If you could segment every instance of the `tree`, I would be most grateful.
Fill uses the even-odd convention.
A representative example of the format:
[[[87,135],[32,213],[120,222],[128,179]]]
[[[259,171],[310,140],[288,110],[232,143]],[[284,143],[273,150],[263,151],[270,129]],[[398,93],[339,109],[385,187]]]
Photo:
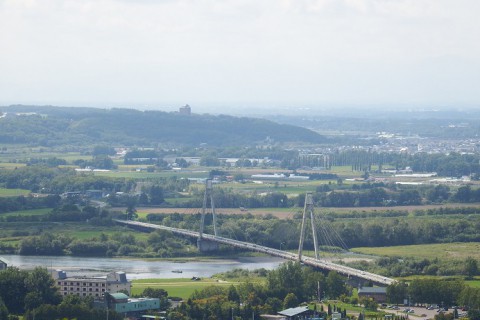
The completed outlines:
[[[200,165],[203,166],[211,167],[212,166],[219,166],[220,164],[220,163],[219,159],[213,156],[205,156],[200,159]]]
[[[283,302],[283,306],[285,309],[292,308],[298,306],[298,299],[295,294],[291,293],[288,293],[285,297]]]
[[[31,272],[30,272],[25,280],[25,284],[29,293],[27,295],[25,298],[26,309],[32,309],[42,304],[50,304],[55,305],[61,303],[61,296],[55,284],[54,280],[48,272],[46,268],[37,267]]]
[[[4,302],[0,296],[0,320],[8,320],[8,310]]]
[[[187,161],[183,158],[177,158],[175,161],[175,162],[179,167],[183,168],[187,168],[189,165]]]
[[[129,220],[134,220],[138,217],[136,207],[135,209],[136,201],[134,200],[130,200],[132,201],[128,201],[127,206],[126,213],[126,219]]]
[[[27,272],[19,269],[15,267],[10,267],[5,270],[0,272],[0,288],[3,288],[0,291],[0,297],[3,301],[10,313],[18,314],[23,313],[24,309],[24,300],[27,293],[27,289],[25,285],[25,280],[27,277]]]
[[[105,155],[98,155],[94,157],[92,161],[92,165],[94,168],[103,169],[111,169],[115,168],[115,166],[112,159],[109,156]]]
[[[272,296],[281,298],[286,296],[289,293],[293,293],[298,298],[302,301],[305,299],[304,284],[304,277],[301,265],[297,262],[290,261],[285,263],[284,263],[276,269],[271,271],[267,276],[267,289],[271,292]]]
[[[228,300],[231,301],[236,302],[240,302],[240,297],[237,291],[235,286],[233,285],[231,285],[228,290]]]
[[[330,271],[327,276],[326,281],[327,291],[330,298],[336,298],[340,296],[341,294],[346,292],[345,282],[342,276],[340,276],[337,272],[331,271]]]
[[[387,297],[387,301],[394,304],[399,304],[403,303],[404,299],[407,295],[407,286],[405,282],[395,282],[387,287],[386,291]]]
[[[150,187],[149,194],[149,198],[150,204],[157,205],[162,204],[164,201],[164,191],[162,187],[157,185],[153,185]]]
[[[93,156],[102,155],[115,155],[116,153],[115,149],[112,147],[104,145],[96,145],[98,146],[94,146],[92,153]]]
[[[467,257],[465,262],[464,273],[468,278],[472,278],[477,275],[478,275],[479,271],[478,266],[478,261],[471,257]]]
[[[6,270],[0,272],[0,298],[5,304],[8,310],[12,313],[22,313],[27,309],[32,309],[44,304],[56,305],[61,302],[61,297],[56,287],[53,279],[45,268],[37,267],[31,272],[22,271],[16,268],[11,267]]]
[[[167,310],[170,305],[169,301],[168,300],[168,293],[166,290],[159,288],[153,288],[147,287],[149,288],[145,288],[142,294],[143,297],[159,298],[160,300],[160,306],[161,310]]]
[[[463,186],[459,187],[457,191],[453,196],[454,200],[458,201],[459,202],[470,202],[471,197],[472,193],[471,187],[468,184],[467,186]]]
[[[376,311],[378,306],[377,302],[376,302],[371,298],[361,298],[360,300],[360,304],[364,305],[365,309],[371,311]]]

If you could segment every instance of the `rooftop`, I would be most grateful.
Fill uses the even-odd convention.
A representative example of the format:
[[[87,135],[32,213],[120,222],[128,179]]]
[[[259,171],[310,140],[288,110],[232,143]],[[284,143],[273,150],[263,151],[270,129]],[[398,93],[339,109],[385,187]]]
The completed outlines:
[[[129,299],[129,298],[126,294],[122,293],[111,293],[113,294],[109,294],[116,300],[120,300]]]
[[[308,306],[300,306],[302,307],[291,308],[280,311],[278,313],[285,316],[292,317],[300,314],[309,310]]]
[[[378,293],[382,294],[386,294],[386,287],[363,287],[359,289],[358,290],[358,294],[362,294],[360,293],[367,294],[378,294]]]

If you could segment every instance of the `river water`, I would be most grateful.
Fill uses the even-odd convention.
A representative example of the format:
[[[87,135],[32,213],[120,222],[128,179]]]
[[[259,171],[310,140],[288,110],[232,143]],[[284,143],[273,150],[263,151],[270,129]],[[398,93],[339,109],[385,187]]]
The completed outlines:
[[[164,278],[178,278],[209,277],[217,273],[228,271],[238,268],[251,270],[263,268],[270,270],[275,268],[286,260],[272,257],[242,257],[234,259],[216,259],[201,261],[174,262],[170,261],[160,261],[136,259],[108,258],[93,258],[62,256],[32,256],[10,255],[2,255],[2,260],[6,260],[8,266],[18,267],[20,269],[32,269],[37,266],[44,267],[50,269],[60,269],[66,271],[68,276],[99,276],[104,275],[109,272],[118,271],[127,272],[127,279]]]

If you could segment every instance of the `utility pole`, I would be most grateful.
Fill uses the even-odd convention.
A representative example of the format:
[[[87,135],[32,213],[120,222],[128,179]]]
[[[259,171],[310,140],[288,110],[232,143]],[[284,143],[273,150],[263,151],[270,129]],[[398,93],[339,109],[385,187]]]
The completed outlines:
[[[320,285],[320,281],[317,281],[317,292],[318,300],[320,303],[321,299],[321,294]]]

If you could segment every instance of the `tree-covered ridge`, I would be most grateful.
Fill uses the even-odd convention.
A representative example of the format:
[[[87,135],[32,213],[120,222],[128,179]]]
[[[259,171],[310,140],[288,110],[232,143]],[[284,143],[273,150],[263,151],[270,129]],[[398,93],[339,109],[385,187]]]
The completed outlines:
[[[108,109],[12,106],[0,109],[6,116],[0,119],[0,143],[25,143],[45,146],[100,143],[111,143],[119,145],[156,145],[160,143],[170,145],[197,145],[201,143],[218,146],[227,145],[244,145],[257,143],[269,138],[277,142],[318,142],[322,140],[321,136],[307,129],[289,125],[282,125],[267,120],[242,117],[205,115],[192,114],[186,115],[156,111],[142,111],[130,109]],[[36,113],[34,114],[16,115],[16,113]]]

